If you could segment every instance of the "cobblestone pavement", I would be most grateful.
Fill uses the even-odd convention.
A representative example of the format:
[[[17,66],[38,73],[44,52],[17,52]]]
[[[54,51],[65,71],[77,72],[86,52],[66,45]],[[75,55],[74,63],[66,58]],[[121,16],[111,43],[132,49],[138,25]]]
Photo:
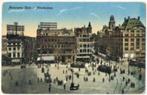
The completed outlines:
[[[51,92],[48,91],[48,83],[44,82],[44,73],[41,72],[41,68],[38,68],[37,65],[33,64],[31,65],[27,65],[26,68],[22,69],[20,69],[20,66],[3,66],[2,69],[2,91],[5,93],[74,93],[89,94],[94,93],[92,94],[99,93],[122,93],[122,90],[124,90],[124,93],[141,93],[144,91],[145,85],[145,71],[143,68],[141,71],[142,76],[143,76],[142,80],[138,80],[139,72],[140,72],[138,68],[134,67],[129,67],[131,69],[129,70],[137,73],[133,75],[127,74],[129,73],[121,74],[120,73],[119,69],[116,73],[116,76],[113,80],[109,81],[109,75],[99,71],[96,69],[99,64],[97,64],[93,71],[90,65],[88,68],[88,71],[92,73],[91,74],[89,77],[85,71],[85,68],[79,70],[78,68],[71,68],[75,71],[73,72],[79,74],[79,78],[74,74],[74,82],[77,86],[78,83],[80,85],[79,90],[70,91],[69,87],[70,89],[71,80],[68,80],[66,84],[66,89],[64,89],[63,85],[60,86],[55,83],[54,84],[52,80]],[[62,80],[65,81],[67,76],[71,75],[71,72],[68,66],[59,64],[59,66],[58,66],[54,64],[49,65],[43,65],[41,66],[45,68],[44,71],[45,72],[50,72],[48,73],[52,76],[51,77],[53,81],[57,76],[58,78],[58,80]],[[127,63],[128,62],[118,63],[111,61],[110,63],[112,67],[116,64],[118,68],[125,69],[126,73],[128,71],[128,67]],[[125,83],[129,78],[130,80],[130,81],[135,83],[135,87],[133,88],[130,87],[130,82],[127,86]],[[103,64],[109,65],[108,62],[103,60]],[[88,81],[84,81],[84,77],[88,77]],[[111,73],[110,76],[113,76],[114,74],[115,73]],[[40,80],[38,83],[38,79],[42,79],[42,83]],[[95,82],[93,82],[93,78],[95,78]],[[105,81],[103,83],[103,77]],[[125,78],[123,82],[123,77]]]

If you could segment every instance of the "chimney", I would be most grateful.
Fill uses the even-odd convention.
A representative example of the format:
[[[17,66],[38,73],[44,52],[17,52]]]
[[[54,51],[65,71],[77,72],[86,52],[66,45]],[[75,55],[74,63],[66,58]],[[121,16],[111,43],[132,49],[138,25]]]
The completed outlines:
[[[140,16],[138,16],[138,20],[140,20]]]
[[[124,21],[126,21],[127,20],[125,16]]]

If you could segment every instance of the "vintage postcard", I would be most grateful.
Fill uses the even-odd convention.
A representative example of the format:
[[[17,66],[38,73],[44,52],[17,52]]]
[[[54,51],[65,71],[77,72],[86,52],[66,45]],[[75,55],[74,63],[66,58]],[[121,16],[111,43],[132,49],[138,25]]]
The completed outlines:
[[[1,56],[2,54],[1,73],[1,83],[2,93],[9,94],[140,94],[145,92],[145,49],[146,13],[146,7],[145,3],[139,2],[5,2],[2,6],[2,49]]]

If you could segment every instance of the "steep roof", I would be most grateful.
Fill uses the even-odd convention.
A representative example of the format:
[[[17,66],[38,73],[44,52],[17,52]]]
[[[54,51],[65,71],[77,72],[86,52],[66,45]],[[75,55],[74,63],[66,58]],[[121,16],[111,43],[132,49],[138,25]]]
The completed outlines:
[[[136,18],[128,18],[127,20],[126,18],[122,25],[123,28],[127,29],[131,29],[131,28],[139,26],[144,27],[144,26],[140,20],[138,17],[138,19]]]

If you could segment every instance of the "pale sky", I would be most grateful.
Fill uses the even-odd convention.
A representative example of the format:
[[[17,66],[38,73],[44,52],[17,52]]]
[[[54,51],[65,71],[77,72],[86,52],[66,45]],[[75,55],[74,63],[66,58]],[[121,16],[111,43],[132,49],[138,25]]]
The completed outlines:
[[[24,35],[35,37],[38,24],[41,22],[57,22],[58,26],[58,28],[64,28],[73,29],[76,27],[81,27],[85,25],[87,26],[90,20],[93,30],[96,34],[97,31],[101,30],[103,25],[108,25],[110,15],[114,15],[116,23],[116,25],[121,24],[123,23],[124,17],[128,17],[129,16],[133,18],[135,17],[136,19],[139,15],[141,17],[141,21],[145,24],[145,16],[145,4],[143,3],[120,3],[122,2],[116,3],[106,3],[94,2],[90,3],[90,2],[85,3],[79,2],[67,2],[69,3],[63,2],[56,2],[44,3],[46,2],[40,3],[37,2],[35,3],[28,2],[24,3],[14,2],[12,3],[5,3],[3,4],[2,15],[2,33],[4,36],[7,32],[6,29],[6,25],[9,24],[13,24],[14,22],[18,22],[18,24],[26,26],[25,27]],[[37,7],[50,7],[50,9],[37,9]],[[14,7],[21,7],[24,9],[14,9]],[[31,9],[27,9],[25,8],[26,6],[29,7],[31,7]]]

